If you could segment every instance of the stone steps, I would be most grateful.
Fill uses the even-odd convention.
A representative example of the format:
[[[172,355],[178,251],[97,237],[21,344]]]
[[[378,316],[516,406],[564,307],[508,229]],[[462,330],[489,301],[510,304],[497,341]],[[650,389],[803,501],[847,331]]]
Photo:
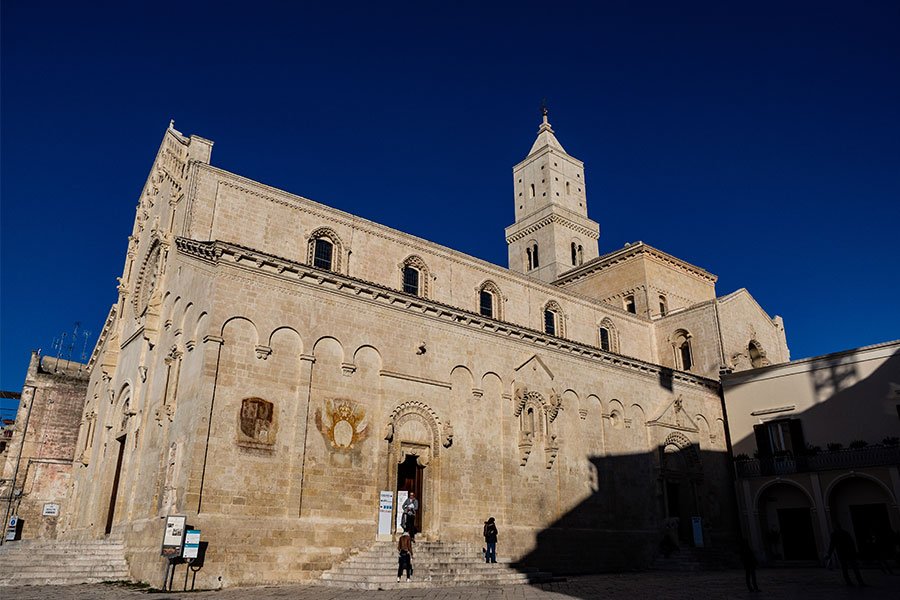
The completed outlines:
[[[408,582],[404,579],[398,583],[396,577],[398,562],[395,542],[376,542],[369,548],[352,554],[348,559],[322,574],[321,581],[322,585],[352,589],[389,589],[520,584],[551,580],[550,574],[538,572],[524,572],[511,568],[509,559],[501,559],[495,564],[485,564],[480,548],[457,542],[429,542],[415,543],[413,561],[413,578]]]
[[[124,558],[124,545],[120,539],[106,540],[93,540],[82,542],[65,541],[57,542],[44,540],[9,542],[0,547],[0,586],[13,585],[67,585],[108,581],[130,580],[127,562]]]

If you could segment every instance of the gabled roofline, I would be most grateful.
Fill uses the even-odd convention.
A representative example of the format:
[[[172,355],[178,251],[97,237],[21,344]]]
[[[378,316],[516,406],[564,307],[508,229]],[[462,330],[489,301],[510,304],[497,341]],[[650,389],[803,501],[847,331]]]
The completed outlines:
[[[600,271],[604,269],[641,255],[647,255],[677,268],[699,279],[712,283],[717,281],[717,276],[697,266],[677,258],[667,253],[648,245],[641,241],[637,241],[613,252],[600,256],[563,274],[552,283],[562,286]]]

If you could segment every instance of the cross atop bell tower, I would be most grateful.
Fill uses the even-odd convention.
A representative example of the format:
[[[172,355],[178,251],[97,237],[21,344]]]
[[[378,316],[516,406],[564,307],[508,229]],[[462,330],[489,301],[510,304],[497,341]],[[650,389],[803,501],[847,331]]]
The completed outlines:
[[[587,217],[586,189],[583,163],[568,154],[557,139],[548,119],[549,111],[544,101],[541,108],[542,118],[535,141],[525,159],[513,168],[515,208],[515,223],[505,229],[510,270],[526,274],[547,282],[555,280],[563,273],[598,256],[599,225]]]

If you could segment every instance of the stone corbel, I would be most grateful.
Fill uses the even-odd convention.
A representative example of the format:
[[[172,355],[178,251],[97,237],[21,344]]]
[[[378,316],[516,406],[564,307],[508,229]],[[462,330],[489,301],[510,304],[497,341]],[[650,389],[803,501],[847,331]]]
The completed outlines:
[[[343,376],[349,377],[355,373],[357,368],[355,364],[347,362],[341,362],[341,369]]]
[[[586,420],[588,414],[588,410],[583,408],[578,410],[579,415],[581,420]]]
[[[203,343],[214,343],[223,344],[225,339],[219,336],[211,335],[207,335],[202,338]]]
[[[523,438],[518,445],[520,458],[520,466],[525,466],[533,447],[533,443],[531,442],[530,438]]]
[[[485,392],[481,389],[477,388],[473,388],[472,391],[473,398],[477,400],[482,398],[484,393]]]
[[[551,434],[545,446],[546,466],[547,469],[551,469],[557,457],[559,449],[559,443],[555,434]]]
[[[443,427],[443,439],[442,444],[444,448],[448,448],[452,445],[454,432],[451,424],[448,420]]]
[[[138,366],[138,371],[140,378],[141,382],[146,382],[148,370],[149,369],[145,366]]]
[[[272,353],[272,348],[268,346],[261,345],[257,345],[255,348],[256,358],[262,360],[266,360]]]
[[[196,346],[196,340],[192,339],[185,342],[185,347],[188,352],[191,352]]]

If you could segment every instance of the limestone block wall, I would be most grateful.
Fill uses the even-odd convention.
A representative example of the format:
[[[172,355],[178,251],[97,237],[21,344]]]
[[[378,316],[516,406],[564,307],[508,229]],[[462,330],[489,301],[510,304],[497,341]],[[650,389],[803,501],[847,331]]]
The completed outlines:
[[[721,361],[721,352],[719,344],[719,329],[716,318],[714,302],[708,302],[668,316],[655,322],[657,343],[660,363],[671,368],[681,369],[680,359],[676,359],[676,344],[680,341],[679,332],[685,332],[689,335],[693,365],[690,371],[709,378],[717,378]]]
[[[23,539],[56,537],[60,519],[70,509],[66,497],[75,453],[81,413],[87,387],[87,369],[80,363],[42,356],[34,351],[27,371],[13,433],[6,456],[2,477],[6,482],[0,493],[5,498],[20,492],[11,506],[11,512],[24,520],[22,535]],[[43,516],[43,506],[48,503],[59,504],[60,514],[55,516]]]
[[[337,272],[396,289],[402,289],[402,264],[413,255],[424,262],[423,295],[438,302],[478,312],[478,290],[488,281],[495,283],[502,296],[499,309],[501,320],[543,330],[543,308],[552,299],[559,304],[565,318],[565,338],[593,345],[598,345],[597,324],[606,316],[622,321],[621,312],[609,310],[605,305],[434,244],[210,167],[197,166],[187,213],[189,221],[185,228],[186,236],[198,240],[222,240],[298,262],[309,264],[308,244],[309,236],[326,227],[337,242]],[[649,323],[628,316],[628,340],[640,340],[621,347],[621,351],[644,360],[653,360]]]
[[[722,342],[725,350],[726,364],[735,371],[745,370],[754,367],[750,353],[749,344],[753,342],[764,359],[758,366],[788,362],[790,355],[786,342],[784,326],[779,317],[772,320],[744,288],[719,300],[719,317],[721,325]]]
[[[612,568],[618,557],[613,547],[627,538],[635,549],[634,559],[648,560],[658,539],[659,498],[653,463],[671,425],[690,428],[693,442],[703,448],[712,434],[693,425],[697,416],[714,425],[720,417],[715,390],[676,382],[673,389],[662,388],[658,376],[600,364],[576,355],[496,337],[423,316],[403,306],[380,306],[331,288],[312,289],[253,269],[220,266],[212,290],[204,298],[212,302],[209,346],[219,346],[201,375],[204,400],[192,405],[179,398],[171,431],[183,428],[195,434],[184,459],[194,474],[205,464],[203,478],[192,477],[169,511],[186,513],[211,544],[204,584],[270,581],[304,579],[375,537],[377,491],[395,488],[397,459],[406,451],[422,452],[426,463],[423,505],[426,533],[440,538],[478,542],[482,520],[494,515],[503,526],[504,552],[523,558],[568,547],[553,537],[579,523],[586,543],[603,531],[607,551],[586,564],[583,557],[567,556],[571,568]],[[116,525],[131,542],[133,571],[143,580],[158,577],[158,523],[135,516]],[[273,403],[272,419],[264,442],[248,440],[241,432],[242,400],[256,397]],[[523,405],[555,408],[553,420],[539,418],[526,454],[517,406],[530,391],[539,393]],[[676,390],[683,399],[684,416],[668,416]],[[416,418],[404,422],[401,413],[409,408]],[[145,448],[146,453],[158,461],[159,449]],[[213,416],[207,444],[205,418]],[[718,480],[713,460],[708,481]],[[712,443],[724,452],[723,437]]]

